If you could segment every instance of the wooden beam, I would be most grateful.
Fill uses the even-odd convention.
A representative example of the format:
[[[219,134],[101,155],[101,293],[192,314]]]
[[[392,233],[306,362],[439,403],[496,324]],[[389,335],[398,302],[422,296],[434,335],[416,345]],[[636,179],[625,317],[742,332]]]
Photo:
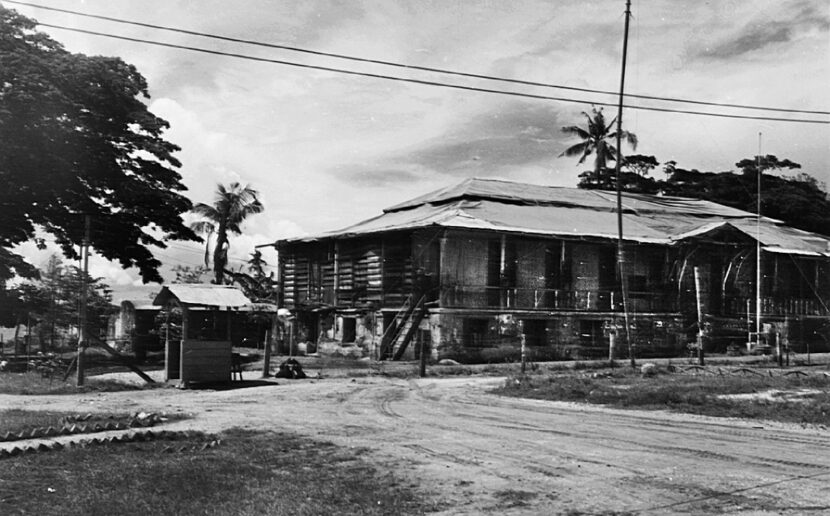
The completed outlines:
[[[444,230],[439,240],[439,261],[437,275],[438,273],[438,292],[439,306],[443,298],[442,294],[443,294],[444,279],[446,264],[446,262],[447,230]]]
[[[333,270],[334,277],[333,280],[333,305],[338,306],[339,304],[338,294],[340,283],[340,273],[339,258],[340,252],[339,245],[339,241],[335,240],[334,243]]]
[[[499,285],[499,304],[501,308],[505,308],[507,295],[506,284],[506,235],[502,233],[500,240]]]
[[[183,363],[183,352],[184,342],[188,339],[189,329],[189,311],[186,304],[180,304],[182,315],[181,339],[177,344],[179,352],[178,354],[179,358],[179,374],[178,378],[180,381],[185,377],[185,373]]]
[[[118,351],[111,347],[105,342],[96,339],[95,345],[102,348],[120,360],[123,365],[127,367],[148,383],[156,383],[155,381],[134,364],[126,357],[120,354]]]

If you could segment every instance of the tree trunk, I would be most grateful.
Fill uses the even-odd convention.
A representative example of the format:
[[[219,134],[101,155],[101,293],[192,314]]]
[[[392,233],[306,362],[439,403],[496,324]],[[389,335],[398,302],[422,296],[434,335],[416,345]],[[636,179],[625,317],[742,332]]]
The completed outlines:
[[[224,280],[224,271],[227,260],[227,255],[224,247],[227,242],[227,232],[225,226],[221,224],[217,232],[217,238],[214,250],[214,263],[215,283],[219,285],[223,284]]]
[[[16,357],[18,354],[18,341],[21,323],[21,317],[18,315],[16,318],[15,330],[14,339],[14,356]]]
[[[605,177],[606,173],[606,153],[604,140],[600,140],[595,147],[596,154],[594,166],[594,171],[595,179],[597,182],[597,186],[602,185],[606,182],[607,178]]]

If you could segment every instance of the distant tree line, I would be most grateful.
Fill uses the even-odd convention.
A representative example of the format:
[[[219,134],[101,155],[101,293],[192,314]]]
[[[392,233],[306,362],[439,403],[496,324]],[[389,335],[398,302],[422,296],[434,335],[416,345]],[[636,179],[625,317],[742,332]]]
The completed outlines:
[[[773,154],[743,159],[734,164],[736,171],[714,172],[680,168],[675,161],[665,161],[662,168],[665,178],[654,178],[651,173],[661,165],[655,156],[636,154],[622,157],[620,169],[621,190],[634,193],[659,194],[703,199],[750,212],[756,213],[758,201],[757,184],[759,171],[761,175],[761,215],[782,221],[795,228],[830,236],[830,198],[825,186],[806,173],[786,176],[782,172],[800,169],[801,165],[788,159],[780,159]],[[593,168],[580,174],[578,187],[585,189],[616,190],[617,183],[616,168],[606,165],[616,159],[614,120],[607,124],[601,110],[594,109],[592,114],[583,113],[588,122],[586,127],[568,126],[561,128],[564,133],[577,136],[581,141],[567,148],[560,156],[579,156],[579,164],[584,163],[589,156],[594,156]],[[621,136],[635,150],[638,142],[635,135],[624,131]]]

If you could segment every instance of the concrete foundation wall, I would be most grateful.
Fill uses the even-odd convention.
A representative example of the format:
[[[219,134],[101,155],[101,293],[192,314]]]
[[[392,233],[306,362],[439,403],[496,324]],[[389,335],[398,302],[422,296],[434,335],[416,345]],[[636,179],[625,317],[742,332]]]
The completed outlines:
[[[538,314],[508,313],[477,314],[471,313],[449,313],[431,314],[430,323],[433,344],[432,359],[448,358],[464,362],[494,362],[519,360],[521,355],[521,339],[524,332],[527,353],[530,360],[571,360],[608,358],[609,335],[620,321],[609,315],[595,314],[587,315],[581,314],[542,316]],[[680,320],[670,316],[641,316],[632,324],[637,328],[631,333],[637,357],[660,356],[678,356],[683,354],[686,344]],[[617,337],[616,357],[627,357],[627,349],[622,349],[624,341],[622,337]],[[469,333],[471,329],[482,332],[481,338],[470,339]]]

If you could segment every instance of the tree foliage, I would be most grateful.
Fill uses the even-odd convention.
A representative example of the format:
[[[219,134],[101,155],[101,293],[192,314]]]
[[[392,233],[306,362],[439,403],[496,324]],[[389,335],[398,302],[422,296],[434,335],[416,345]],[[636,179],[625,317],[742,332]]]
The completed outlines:
[[[204,219],[194,223],[190,226],[201,232],[209,234],[216,231],[216,239],[213,255],[215,280],[215,284],[223,284],[227,269],[227,261],[229,243],[228,238],[230,233],[241,234],[241,223],[250,216],[261,212],[265,209],[258,199],[258,192],[249,185],[243,186],[235,182],[227,186],[218,183],[213,205],[200,203],[193,207],[193,211]]]
[[[768,155],[742,159],[735,164],[736,171],[710,172],[680,168],[675,161],[666,161],[663,166],[666,178],[657,180],[647,175],[659,164],[654,156],[626,156],[621,177],[623,191],[637,193],[661,193],[667,195],[703,199],[757,214],[758,190],[757,185],[759,168],[761,172],[761,215],[780,220],[792,227],[830,236],[830,199],[826,190],[815,178],[803,173],[792,176],[781,175],[784,171],[800,169],[800,165],[788,159],[780,159],[773,155]],[[613,190],[615,186],[613,181],[601,185],[589,184],[583,181],[578,184],[579,188]]]
[[[660,190],[666,194],[704,199],[750,212],[757,213],[758,195],[758,172],[760,164],[761,176],[761,215],[780,220],[793,227],[830,236],[830,200],[828,194],[814,178],[804,173],[792,177],[784,176],[774,173],[786,170],[800,169],[800,165],[787,159],[780,159],[773,155],[767,155],[744,159],[734,164],[740,172],[703,172],[678,168],[674,162],[669,162],[666,171],[669,177],[660,183]]]
[[[172,268],[172,270],[175,274],[174,283],[193,284],[198,284],[202,283],[202,276],[209,272],[209,268],[201,266],[192,267],[190,266],[177,265]],[[155,293],[150,297],[155,297]]]
[[[146,81],[134,67],[117,58],[69,53],[52,38],[35,30],[36,22],[0,5],[0,185],[0,280],[17,274],[32,276],[33,270],[12,250],[17,244],[34,239],[38,227],[52,234],[66,256],[74,259],[84,233],[84,217],[92,218],[91,246],[105,258],[119,262],[124,268],[137,266],[144,281],[162,281],[158,271],[160,264],[147,246],[164,247],[167,239],[197,240],[196,236],[183,222],[180,216],[191,208],[191,202],[180,193],[186,190],[176,169],[180,164],[173,154],[178,148],[161,137],[169,123],[151,113],[140,97],[149,98]]]
[[[4,325],[15,326],[25,323],[31,323],[39,336],[42,349],[53,348],[55,339],[77,330],[79,323],[79,310],[83,289],[84,273],[78,266],[65,266],[58,256],[53,255],[43,271],[40,271],[40,280],[23,283],[2,293],[10,301],[9,312],[3,318]],[[112,304],[111,290],[102,278],[92,277],[86,274],[87,308],[87,334],[101,336],[106,333],[109,316],[116,312],[117,308]]]
[[[576,125],[563,127],[562,132],[578,137],[581,141],[564,150],[559,156],[579,156],[578,164],[582,164],[592,153],[594,157],[594,166],[591,171],[587,171],[580,175],[581,180],[580,186],[586,188],[607,188],[614,185],[614,170],[607,168],[607,163],[616,160],[616,152],[615,141],[618,133],[614,130],[616,118],[606,123],[602,109],[593,108],[591,114],[583,112],[587,124],[584,128]],[[622,131],[619,136],[635,149],[638,143],[636,135],[627,131]]]
[[[234,283],[238,284],[248,298],[253,302],[268,303],[277,303],[277,281],[275,280],[273,272],[266,273],[264,268],[269,265],[263,258],[259,249],[251,253],[251,257],[247,263],[247,272],[237,271],[227,271]]]

